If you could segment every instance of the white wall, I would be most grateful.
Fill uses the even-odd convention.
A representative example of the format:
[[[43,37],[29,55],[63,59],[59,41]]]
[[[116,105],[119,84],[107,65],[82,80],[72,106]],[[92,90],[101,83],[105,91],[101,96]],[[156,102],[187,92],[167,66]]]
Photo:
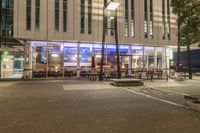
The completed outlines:
[[[68,10],[67,33],[64,33],[62,29],[63,29],[62,19],[63,14],[62,9],[62,0],[60,0],[60,18],[59,16],[60,21],[59,32],[54,31],[54,0],[41,0],[40,17],[40,30],[35,30],[35,0],[32,0],[32,24],[31,31],[26,31],[26,0],[14,0],[14,37],[19,39],[32,40],[55,41],[65,41],[88,42],[101,42],[102,38],[102,26],[103,0],[92,0],[93,4],[93,14],[92,31],[92,35],[87,34],[88,32],[87,11],[87,0],[85,4],[85,34],[80,34],[80,0],[68,0]],[[176,23],[176,16],[172,14],[171,17],[171,40],[162,40],[162,5],[161,0],[153,0],[154,6],[154,39],[144,39],[144,0],[135,0],[135,24],[136,22],[135,31],[135,38],[129,37],[128,38],[124,36],[124,31],[125,26],[124,21],[124,4],[122,0],[115,0],[121,3],[120,7],[118,10],[118,18],[119,38],[119,42],[125,44],[144,45],[155,46],[172,45],[176,45],[176,40],[177,42],[176,35],[177,30]],[[107,36],[105,40],[109,43],[114,43],[114,36]],[[131,18],[131,14],[129,10],[129,19]],[[131,34],[131,30],[129,30],[129,35]],[[129,0],[130,4],[131,0]],[[129,5],[129,9],[131,8]],[[129,25],[130,28],[130,22]]]

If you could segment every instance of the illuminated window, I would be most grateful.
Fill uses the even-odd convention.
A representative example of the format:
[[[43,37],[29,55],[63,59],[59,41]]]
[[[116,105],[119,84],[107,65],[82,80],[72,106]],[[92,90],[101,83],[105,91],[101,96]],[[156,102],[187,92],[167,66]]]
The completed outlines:
[[[150,37],[152,40],[153,36],[153,0],[150,0]]]
[[[144,34],[145,38],[148,38],[148,11],[147,4],[147,0],[144,0]]]
[[[134,37],[135,35],[135,0],[131,0],[131,37]]]
[[[128,4],[128,0],[125,0],[125,37],[128,37],[129,35],[129,13]]]

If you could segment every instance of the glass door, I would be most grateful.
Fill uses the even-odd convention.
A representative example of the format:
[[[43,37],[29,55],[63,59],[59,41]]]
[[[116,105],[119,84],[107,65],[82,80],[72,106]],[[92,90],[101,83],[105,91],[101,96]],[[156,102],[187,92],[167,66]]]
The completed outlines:
[[[120,55],[120,59],[121,63],[120,61],[121,64],[120,64],[122,71],[121,69],[122,72],[122,76],[124,72],[125,76],[129,75],[130,73],[131,75],[132,65],[132,55]]]
[[[48,72],[47,73],[48,77],[54,77],[52,78],[58,77],[62,77],[64,76],[63,69],[64,58],[63,57],[63,45],[61,44],[49,44],[48,47],[48,54],[47,52],[48,59],[47,64],[48,68]]]

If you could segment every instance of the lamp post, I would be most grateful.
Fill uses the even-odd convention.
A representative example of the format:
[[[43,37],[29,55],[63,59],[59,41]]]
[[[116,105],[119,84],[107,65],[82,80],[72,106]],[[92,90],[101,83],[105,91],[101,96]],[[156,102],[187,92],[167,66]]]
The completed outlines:
[[[120,69],[119,53],[118,35],[117,20],[117,8],[119,7],[120,3],[110,1],[110,2],[104,4],[103,11],[103,29],[102,44],[101,59],[100,69],[100,73],[99,80],[102,81],[103,79],[103,72],[104,56],[105,43],[105,39],[106,35],[105,34],[107,29],[110,29],[115,31],[115,37],[116,47],[117,63],[117,74],[118,78],[121,78]],[[114,25],[113,29],[112,27],[108,28],[106,24],[107,18],[105,15],[105,12],[106,10],[111,11],[115,13],[114,20]]]

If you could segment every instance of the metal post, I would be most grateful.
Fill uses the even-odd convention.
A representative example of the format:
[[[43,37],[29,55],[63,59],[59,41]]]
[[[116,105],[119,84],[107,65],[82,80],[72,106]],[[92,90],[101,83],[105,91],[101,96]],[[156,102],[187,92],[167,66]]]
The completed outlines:
[[[105,26],[106,22],[104,21],[106,21],[105,14],[105,7],[103,7],[103,29],[102,42],[102,46],[101,57],[100,70],[99,80],[102,81],[103,79],[103,70],[104,56],[105,42],[105,37],[106,27]]]
[[[48,68],[49,62],[49,48],[48,47],[49,43],[47,43],[46,50],[46,54],[47,58],[46,63],[46,80],[48,77],[48,70],[49,66]]]
[[[0,49],[2,46],[2,26],[1,21],[2,23],[1,19],[2,21],[2,12],[1,14],[2,6],[2,1],[0,0]],[[2,60],[1,53],[0,51],[0,77],[1,79],[1,65],[2,61],[1,60]]]
[[[119,54],[119,49],[118,36],[118,32],[117,19],[117,11],[116,9],[115,14],[114,22],[115,36],[116,48],[117,60],[117,73],[119,80],[121,78],[120,67],[120,61],[119,57],[120,59]]]
[[[180,10],[179,8],[178,19],[178,40],[177,49],[177,53],[176,66],[177,68],[176,69],[179,74],[180,71],[180,47],[181,35],[180,28],[181,24],[180,19]],[[180,0],[179,0],[179,4],[180,4]]]
[[[63,65],[62,70],[63,68],[62,73],[62,78],[64,78],[65,69],[64,60],[64,43],[63,41],[62,48],[63,46],[62,53],[63,56],[62,57]]]

